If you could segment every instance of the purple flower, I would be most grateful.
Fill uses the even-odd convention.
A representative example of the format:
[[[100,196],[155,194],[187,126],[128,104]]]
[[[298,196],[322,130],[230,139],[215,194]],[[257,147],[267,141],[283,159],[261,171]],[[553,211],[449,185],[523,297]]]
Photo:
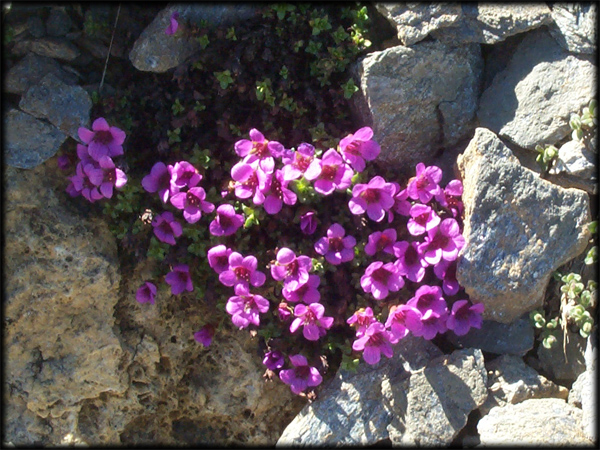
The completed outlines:
[[[312,172],[316,171],[320,172],[319,160],[314,157],[315,149],[312,145],[305,143],[301,143],[296,151],[286,151],[282,156],[282,162],[285,164],[282,170],[284,180],[289,181],[301,178],[310,167]]]
[[[236,214],[234,207],[229,204],[223,204],[218,207],[216,211],[216,216],[209,226],[209,230],[212,235],[219,236],[228,236],[233,234],[244,224],[244,217],[240,214]]]
[[[358,172],[362,172],[365,168],[365,160],[371,161],[377,158],[381,150],[379,144],[372,139],[373,135],[373,130],[369,127],[363,127],[354,133],[347,136],[340,141],[339,146],[340,151],[346,161]]]
[[[391,341],[394,344],[405,337],[409,333],[409,329],[407,328],[406,321],[408,316],[412,316],[414,322],[420,324],[420,320],[422,315],[420,311],[417,309],[408,305],[403,304],[401,305],[395,305],[390,308],[389,314],[385,324],[385,327],[390,329],[390,332],[392,336]]]
[[[173,167],[171,171],[171,177],[170,181],[171,185],[171,195],[177,193],[186,188],[192,188],[198,185],[202,178],[197,169],[190,163],[186,161],[178,161]]]
[[[170,285],[171,285],[172,295],[177,295],[181,293],[185,290],[189,291],[189,292],[193,291],[193,286],[190,274],[188,265],[184,264],[180,264],[173,267],[171,272],[168,273],[165,277],[165,282]]]
[[[277,312],[279,319],[283,322],[287,321],[291,316],[293,312],[293,309],[285,302],[281,302],[279,303]]]
[[[300,226],[303,233],[307,235],[312,235],[316,231],[317,223],[316,215],[315,211],[309,211],[301,216],[300,221]]]
[[[430,309],[429,309],[419,318],[415,315],[407,315],[405,320],[406,326],[412,333],[415,336],[421,336],[426,339],[429,340],[433,339],[438,333],[442,334],[447,331],[446,322],[447,316],[447,312],[442,315],[437,313]]]
[[[442,289],[438,286],[421,285],[416,291],[414,297],[409,300],[406,304],[419,310],[423,315],[427,310],[432,310],[441,315],[445,314],[447,311],[447,305],[445,300],[442,296]]]
[[[411,217],[408,221],[407,228],[410,234],[414,236],[419,236],[433,229],[438,226],[441,220],[440,218],[430,206],[417,203],[411,206],[411,208],[409,213]]]
[[[239,156],[244,158],[243,163],[250,164],[257,160],[261,169],[266,173],[272,173],[274,169],[274,157],[280,157],[284,150],[283,145],[276,141],[268,141],[261,132],[253,128],[249,133],[251,140],[243,139],[236,142],[234,146],[236,152]]]
[[[323,195],[330,195],[335,189],[344,190],[350,187],[353,175],[353,171],[343,160],[340,154],[335,149],[329,149],[324,153],[322,158],[319,163],[319,167],[311,165],[304,174],[305,178],[310,181],[315,180],[314,187],[316,191]]]
[[[420,245],[424,255],[424,259],[431,265],[438,264],[441,259],[449,261],[453,261],[457,259],[459,251],[465,246],[465,240],[460,231],[458,223],[454,218],[446,218],[434,229],[430,230],[425,238],[425,242]]]
[[[218,274],[219,274],[229,269],[229,256],[233,251],[222,244],[213,247],[207,251],[207,255],[209,266]]]
[[[294,205],[297,200],[296,194],[288,188],[289,181],[286,181],[283,177],[283,173],[281,170],[277,169],[272,177],[267,177],[264,189],[261,190],[265,196],[264,205],[265,211],[270,214],[277,214],[282,208],[283,203],[290,205]]]
[[[89,151],[87,146],[79,144],[77,144],[77,155],[79,159],[80,159],[84,166],[87,164],[92,164],[95,166],[97,165],[97,161],[92,158],[89,154]]]
[[[160,215],[156,216],[152,223],[156,237],[161,241],[175,246],[175,237],[181,236],[183,230],[180,224],[175,219],[171,212],[166,211]]]
[[[382,221],[385,216],[385,212],[391,208],[394,204],[395,187],[392,183],[388,183],[380,176],[375,176],[370,180],[368,184],[356,184],[352,190],[352,197],[349,202],[349,207],[351,212],[357,216],[366,212],[370,219],[378,222]]]
[[[78,130],[78,134],[81,141],[88,145],[88,150],[90,157],[97,161],[103,156],[108,156],[113,157],[123,155],[123,149],[122,145],[126,136],[125,132],[118,128],[109,126],[107,122],[104,118],[98,118],[92,124],[92,131],[81,126]]]
[[[392,335],[384,327],[380,322],[375,321],[369,325],[362,336],[353,342],[352,348],[356,351],[363,351],[363,357],[366,362],[371,365],[377,364],[380,360],[382,353],[390,359],[393,355],[393,350],[391,344]]]
[[[369,307],[361,308],[348,318],[346,322],[350,325],[356,328],[356,337],[360,337],[364,335],[364,333],[370,324],[376,322],[376,319],[374,318],[372,309]]]
[[[327,231],[327,236],[319,239],[314,246],[315,251],[321,255],[324,255],[326,260],[333,265],[338,265],[344,262],[351,261],[354,257],[354,248],[356,244],[356,239],[352,236],[345,236],[345,230],[340,224],[335,223],[331,225]]]
[[[179,23],[178,25],[177,19],[179,18],[179,13],[174,11],[170,18],[170,22],[166,29],[165,30],[165,34],[170,35],[174,35],[176,32],[178,28]]]
[[[368,266],[360,281],[362,287],[364,291],[373,295],[376,300],[381,300],[387,297],[390,291],[395,292],[399,291],[404,285],[404,280],[398,272],[396,265],[390,262],[386,264],[380,261],[375,261]]]
[[[233,166],[231,170],[231,175],[234,182],[235,195],[242,200],[253,196],[253,203],[259,205],[263,203],[265,199],[263,192],[259,189],[266,184],[267,175],[260,169],[257,160],[253,164],[248,164],[244,162],[240,162]]]
[[[309,366],[307,360],[303,355],[298,354],[289,357],[294,368],[279,371],[279,378],[286,384],[290,386],[293,393],[298,394],[304,391],[309,387],[319,386],[323,379],[319,372],[315,367]]]
[[[312,259],[307,256],[302,255],[297,257],[293,251],[285,247],[279,250],[276,256],[276,261],[271,266],[271,275],[275,280],[284,282],[285,287],[294,290],[301,284],[306,283],[309,277],[309,272],[312,268]]]
[[[269,308],[269,301],[260,295],[254,294],[250,294],[246,286],[240,285],[236,285],[235,290],[235,296],[230,297],[226,305],[226,310],[232,317],[232,321],[235,326],[241,329],[245,328],[251,324],[259,326],[260,322],[259,314],[267,312]]]
[[[282,290],[282,294],[286,300],[294,303],[299,302],[303,302],[307,304],[319,302],[320,300],[320,294],[317,288],[320,283],[320,277],[314,274],[310,274],[306,282],[299,284],[293,289],[284,286]]]
[[[73,186],[72,192],[76,192],[80,194],[90,202],[93,203],[103,197],[98,188],[92,181],[92,179],[97,179],[102,176],[102,170],[98,168],[93,164],[85,164],[81,162],[76,165],[76,174],[70,178]]]
[[[229,256],[228,260],[229,264],[229,268],[219,274],[219,280],[226,286],[236,286],[240,285],[248,289],[250,284],[256,287],[262,286],[267,278],[263,272],[257,270],[258,263],[257,258],[251,255],[244,257],[239,252],[232,252]]]
[[[285,360],[283,354],[278,351],[275,350],[266,352],[264,358],[262,362],[268,369],[273,370],[280,369],[284,364]]]
[[[401,189],[400,185],[395,182],[390,182],[396,187],[396,192],[394,195],[394,204],[392,210],[397,213],[404,216],[409,216],[410,210],[412,205],[408,199],[408,193],[406,189]]]
[[[157,162],[152,168],[150,173],[143,178],[141,184],[146,191],[150,193],[158,192],[160,198],[163,203],[167,202],[171,193],[171,181],[173,166],[168,164],[168,166],[161,162]]]
[[[194,333],[194,339],[205,347],[208,347],[211,343],[213,337],[215,333],[215,329],[212,324],[208,324],[203,326],[200,330]]]
[[[324,306],[319,303],[312,303],[308,305],[301,304],[295,305],[294,312],[295,318],[290,327],[290,332],[295,333],[302,324],[303,326],[303,336],[308,340],[315,341],[326,334],[326,330],[332,326],[333,322],[333,317],[324,316]]]
[[[482,316],[484,309],[484,303],[471,304],[468,300],[458,300],[452,305],[452,309],[450,315],[447,319],[446,324],[447,328],[453,331],[456,335],[461,336],[467,334],[467,333],[471,327],[480,329],[483,321]]]
[[[397,237],[397,233],[395,229],[391,228],[382,231],[377,231],[369,235],[368,242],[365,246],[364,250],[367,255],[372,256],[381,251],[394,255],[394,246]]]
[[[71,163],[68,155],[64,154],[61,154],[57,159],[57,166],[58,166],[60,170],[65,171],[69,170],[71,167]],[[76,144],[79,145],[81,144]]]
[[[447,261],[442,259],[433,269],[435,274],[439,279],[443,280],[442,284],[442,288],[445,294],[450,295],[454,295],[460,290],[460,286],[456,278],[456,260],[452,261]]]
[[[141,304],[146,303],[155,304],[155,297],[157,290],[156,286],[152,283],[147,281],[139,287],[136,293],[136,300]]]
[[[394,255],[398,258],[395,263],[398,269],[398,272],[403,276],[414,282],[420,282],[425,275],[425,268],[428,267],[428,263],[424,259],[418,242],[413,242],[402,241],[394,243]]]
[[[423,203],[428,203],[434,196],[438,195],[443,191],[439,185],[442,177],[442,170],[436,166],[430,166],[426,167],[423,163],[418,163],[416,167],[416,176],[410,179],[406,187],[408,195],[411,199],[420,201]]]
[[[460,198],[463,193],[463,183],[459,180],[452,180],[441,193],[435,196],[436,201],[444,208],[450,211],[454,217],[460,216],[464,210],[464,206]]]
[[[192,187],[186,192],[179,192],[172,195],[170,199],[172,205],[179,209],[183,209],[183,215],[185,220],[189,223],[195,223],[201,219],[202,212],[209,213],[213,211],[215,207],[212,203],[205,201],[206,193],[202,187]]]
[[[115,167],[115,164],[109,156],[104,156],[99,159],[100,171],[96,171],[94,177],[89,179],[94,185],[99,186],[99,190],[104,197],[108,198],[112,198],[113,192],[113,187],[119,189],[123,187],[127,182],[127,177],[121,169]]]

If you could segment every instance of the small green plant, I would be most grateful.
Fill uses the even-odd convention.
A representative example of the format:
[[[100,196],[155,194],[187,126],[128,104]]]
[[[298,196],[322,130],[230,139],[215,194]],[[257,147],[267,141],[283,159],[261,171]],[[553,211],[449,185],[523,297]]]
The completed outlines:
[[[217,79],[220,85],[221,89],[227,89],[234,81],[229,70],[225,70],[221,72],[214,72],[214,75]]]
[[[174,130],[167,130],[168,141],[170,145],[181,142],[181,135],[180,137],[181,132],[181,128],[177,128]]]
[[[552,167],[558,157],[558,150],[555,146],[551,145],[543,146],[539,144],[534,148],[538,153],[536,160],[544,174],[548,172]]]
[[[597,126],[597,103],[595,99],[593,99],[589,102],[588,106],[583,108],[581,115],[576,114],[572,114],[569,121],[569,124],[572,130],[572,139],[581,141],[584,138],[586,134],[590,133],[595,126]]]
[[[237,41],[237,38],[235,32],[235,28],[233,27],[231,27],[227,29],[226,39],[234,41]]]
[[[185,111],[185,106],[184,106],[180,103],[179,99],[176,99],[172,106],[172,111],[174,115],[178,115]]]
[[[352,97],[353,94],[359,90],[358,86],[355,84],[353,79],[349,79],[347,82],[341,85],[344,94],[344,98],[348,99]]]
[[[275,96],[272,90],[272,84],[270,78],[266,78],[263,80],[257,82],[256,87],[256,96],[259,101],[263,101],[273,107],[275,103]]]
[[[557,317],[549,321],[546,321],[543,310],[535,310],[530,313],[530,318],[533,323],[535,328],[541,330],[541,334],[539,338],[542,340],[542,344],[545,348],[550,349],[557,341],[557,336],[559,329],[559,320]]]

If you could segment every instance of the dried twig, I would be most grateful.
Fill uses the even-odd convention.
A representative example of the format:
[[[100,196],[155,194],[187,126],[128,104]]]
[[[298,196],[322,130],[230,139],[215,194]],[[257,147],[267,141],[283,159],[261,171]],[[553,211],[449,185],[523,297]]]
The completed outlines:
[[[120,13],[121,3],[119,3],[112,34],[111,40],[108,51],[102,76],[102,78],[99,86],[98,93],[101,94],[105,76],[110,55],[113,43],[113,41],[116,29],[119,16]]]

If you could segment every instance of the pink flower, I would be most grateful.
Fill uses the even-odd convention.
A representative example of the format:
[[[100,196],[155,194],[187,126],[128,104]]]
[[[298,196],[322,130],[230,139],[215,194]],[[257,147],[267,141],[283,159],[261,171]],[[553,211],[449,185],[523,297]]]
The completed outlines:
[[[394,246],[397,237],[397,233],[395,229],[391,228],[382,231],[377,231],[369,235],[367,244],[364,249],[366,254],[370,256],[374,255],[378,252],[382,251],[386,253],[394,255]]]
[[[326,334],[326,330],[332,326],[333,322],[333,317],[324,317],[324,306],[319,303],[312,303],[308,305],[301,304],[295,305],[294,314],[296,317],[293,321],[290,327],[290,332],[295,333],[302,324],[303,326],[303,336],[308,340],[315,341]]]
[[[484,303],[471,304],[468,300],[457,300],[452,306],[451,314],[447,319],[446,324],[447,328],[451,330],[458,336],[466,335],[471,327],[480,329],[483,321],[482,315],[484,311]]]
[[[425,268],[428,267],[428,263],[424,259],[418,242],[413,242],[402,241],[394,243],[394,255],[398,258],[395,263],[398,269],[398,272],[403,276],[414,282],[420,282],[425,275]]]
[[[170,181],[171,185],[171,195],[179,192],[186,188],[196,187],[203,177],[192,164],[186,161],[178,161],[173,167],[171,171],[171,177]]]
[[[57,166],[58,166],[60,170],[65,171],[69,170],[71,167],[71,162],[68,155],[65,154],[61,154],[57,159]],[[76,144],[79,145],[81,144]]]
[[[379,362],[382,354],[389,358],[393,357],[393,350],[391,344],[392,335],[384,327],[380,322],[372,322],[367,328],[362,336],[353,342],[352,348],[356,351],[363,351],[363,358],[368,364],[373,365]]]
[[[208,250],[207,255],[209,266],[218,274],[225,271],[229,269],[229,262],[228,260],[229,256],[233,251],[222,244],[213,247]]]
[[[300,225],[302,232],[306,235],[312,235],[316,231],[317,223],[316,215],[315,211],[309,211],[301,216],[300,221]]]
[[[453,217],[456,217],[461,215],[464,209],[463,203],[460,199],[463,193],[463,183],[459,180],[452,180],[441,193],[435,196],[436,201],[444,208],[452,213]]]
[[[395,305],[390,308],[389,314],[385,324],[385,327],[390,329],[390,332],[392,336],[391,342],[395,344],[409,333],[409,329],[407,328],[406,321],[408,316],[412,316],[414,322],[420,324],[420,320],[422,315],[420,311],[417,309],[408,305],[403,304],[401,305]]]
[[[266,184],[267,175],[260,169],[257,160],[251,164],[240,162],[233,166],[231,170],[231,175],[234,182],[235,195],[242,200],[253,196],[253,203],[259,205],[263,203],[265,199],[263,192],[259,189]]]
[[[370,180],[368,184],[356,184],[352,190],[352,197],[349,202],[349,207],[351,212],[357,216],[366,212],[370,219],[378,222],[382,221],[385,216],[385,212],[391,208],[394,204],[395,187],[392,183],[388,183],[380,176],[375,176]]]
[[[76,169],[76,174],[70,178],[71,184],[67,189],[71,196],[81,195],[87,200],[92,203],[103,198],[103,196],[100,192],[97,185],[96,185],[90,180],[96,179],[102,176],[102,171],[93,164],[92,163],[84,164],[83,161],[77,164]]]
[[[212,235],[219,236],[228,236],[233,234],[244,224],[244,217],[240,214],[236,214],[234,207],[229,204],[223,204],[218,207],[216,211],[216,216],[209,226],[209,230]]]
[[[115,164],[109,156],[104,156],[99,159],[99,165],[101,170],[95,171],[93,176],[89,179],[92,183],[99,187],[99,190],[102,195],[107,198],[112,198],[113,192],[113,188],[121,189],[127,182],[127,177],[121,169],[115,167]]]
[[[250,294],[246,286],[240,285],[235,285],[235,296],[230,297],[226,305],[226,310],[232,317],[232,321],[235,326],[241,329],[245,328],[251,324],[259,326],[260,322],[259,314],[267,312],[269,308],[269,301],[260,295]]]
[[[162,242],[172,245],[176,245],[175,238],[181,236],[183,230],[180,224],[175,219],[171,212],[166,211],[160,215],[156,216],[152,223],[155,236]]]
[[[364,291],[373,295],[376,300],[381,300],[387,297],[390,291],[395,292],[399,291],[404,285],[404,281],[398,272],[397,268],[394,263],[389,263],[385,264],[380,261],[375,261],[368,266],[360,281],[362,287]]]
[[[157,290],[156,286],[152,283],[147,281],[140,286],[136,292],[136,300],[141,304],[146,303],[155,304],[155,297]]]
[[[454,295],[460,290],[460,286],[456,278],[456,260],[452,261],[447,261],[442,259],[433,269],[435,274],[439,279],[443,280],[442,284],[442,288],[445,294],[450,295]]]
[[[282,290],[282,294],[286,300],[294,303],[299,302],[303,302],[307,304],[319,302],[320,300],[320,294],[317,288],[320,283],[320,277],[314,274],[310,274],[306,282],[298,284],[294,289],[285,286]]]
[[[208,324],[203,326],[200,330],[194,333],[194,339],[205,347],[208,347],[211,343],[213,337],[215,333],[215,328],[212,324]]]
[[[171,193],[171,181],[173,166],[168,164],[168,166],[161,162],[157,162],[152,168],[150,173],[143,178],[141,184],[146,191],[150,193],[158,192],[160,198],[163,203],[167,202]]]
[[[344,262],[351,261],[354,257],[354,248],[356,244],[356,239],[352,236],[348,236],[344,237],[345,231],[343,227],[337,223],[331,225],[327,231],[327,236],[321,238],[315,243],[314,248],[317,253],[324,255],[326,260],[333,265],[338,265]]]
[[[425,261],[430,265],[434,265],[439,263],[441,259],[449,261],[453,261],[457,259],[459,252],[465,245],[465,240],[460,231],[458,223],[454,218],[447,218],[442,221],[439,226],[429,231],[421,248],[423,252]]]
[[[390,182],[396,187],[396,192],[394,195],[394,204],[392,210],[397,213],[404,216],[409,216],[410,210],[412,205],[408,199],[408,193],[406,189],[401,189],[400,185],[395,182]]]
[[[172,195],[170,199],[171,204],[178,209],[183,209],[183,215],[185,220],[189,223],[195,223],[199,221],[202,215],[202,212],[209,213],[213,211],[215,207],[212,203],[205,201],[206,193],[202,187],[192,187],[186,192],[179,192]]]
[[[219,274],[219,280],[226,286],[235,286],[240,285],[248,289],[250,284],[256,287],[262,286],[267,278],[263,272],[257,270],[258,263],[257,258],[251,255],[244,257],[239,252],[232,252],[229,256],[229,268]]]
[[[170,22],[166,29],[165,30],[165,34],[170,35],[174,35],[176,32],[178,28],[178,24],[177,20],[179,17],[179,13],[174,11],[170,18]]]
[[[340,151],[346,161],[358,172],[362,172],[365,168],[365,160],[371,161],[377,158],[381,150],[379,144],[372,139],[373,135],[373,130],[369,127],[363,127],[354,133],[347,136],[340,141],[339,146]]]
[[[282,156],[282,162],[285,164],[282,170],[284,180],[289,181],[297,179],[303,176],[306,171],[311,167],[311,171],[316,171],[320,172],[319,160],[314,157],[315,151],[314,147],[312,145],[305,143],[301,143],[296,151],[286,151]]]
[[[294,368],[280,371],[279,376],[284,383],[290,386],[293,393],[298,394],[304,391],[309,387],[314,387],[319,385],[323,379],[319,372],[315,367],[309,366],[307,360],[303,355],[298,354],[289,357]]]
[[[436,166],[430,166],[426,167],[423,163],[418,163],[416,167],[416,176],[410,179],[406,187],[409,197],[414,200],[418,200],[422,203],[427,203],[435,196],[440,194],[442,190],[439,184],[442,178],[442,170]]]
[[[127,134],[118,128],[109,126],[107,122],[104,118],[98,118],[92,124],[92,131],[81,126],[78,130],[79,137],[83,143],[88,144],[88,150],[90,157],[97,161],[103,156],[108,156],[113,157],[123,155],[123,149],[122,145]]]
[[[414,297],[409,300],[406,304],[419,310],[423,314],[430,309],[441,315],[445,314],[447,311],[447,305],[445,300],[442,296],[442,289],[438,286],[421,285],[416,291]]]
[[[363,336],[368,326],[376,321],[373,315],[373,310],[369,307],[361,308],[348,318],[346,322],[350,325],[356,328],[356,337],[360,337]]]
[[[291,306],[290,306],[285,302],[281,302],[279,303],[277,312],[279,319],[283,322],[287,321],[291,316],[293,312],[293,310]]]
[[[189,271],[189,266],[184,264],[180,264],[173,267],[171,272],[168,273],[165,277],[165,282],[170,285],[171,285],[172,295],[177,295],[181,293],[185,290],[189,291],[189,292],[193,291],[193,286]]]
[[[429,340],[433,339],[438,333],[442,334],[447,331],[446,323],[447,313],[439,314],[430,309],[429,309],[419,318],[415,315],[407,315],[405,320],[406,326],[414,336],[421,336],[426,339]]]
[[[409,213],[411,217],[408,221],[407,228],[410,234],[414,236],[419,236],[433,229],[438,226],[441,220],[440,218],[430,206],[417,203],[411,206],[411,208]]]
[[[267,177],[265,185],[261,190],[265,196],[264,205],[265,211],[269,214],[277,214],[282,208],[283,203],[290,205],[294,205],[297,200],[296,194],[288,188],[289,181],[285,180],[281,170],[277,169],[272,177]]]
[[[283,367],[285,360],[283,354],[278,351],[274,350],[266,352],[264,358],[262,362],[267,368],[274,371]]]
[[[261,132],[253,128],[249,133],[251,140],[243,139],[236,142],[234,147],[236,152],[239,156],[244,158],[243,163],[250,164],[257,160],[261,169],[266,173],[272,173],[274,169],[274,157],[280,157],[284,150],[283,145],[276,141],[268,141]]]
[[[302,255],[297,257],[293,251],[285,247],[279,250],[276,256],[276,261],[271,266],[271,274],[274,279],[278,281],[283,281],[285,287],[291,290],[295,290],[299,285],[307,282],[309,277],[309,272],[312,268],[312,259],[307,256]]]
[[[350,187],[353,175],[353,171],[343,160],[340,154],[335,149],[329,149],[324,153],[322,158],[319,163],[319,167],[311,165],[304,174],[305,178],[310,181],[315,180],[314,189],[322,195],[329,195],[336,190],[344,190]]]

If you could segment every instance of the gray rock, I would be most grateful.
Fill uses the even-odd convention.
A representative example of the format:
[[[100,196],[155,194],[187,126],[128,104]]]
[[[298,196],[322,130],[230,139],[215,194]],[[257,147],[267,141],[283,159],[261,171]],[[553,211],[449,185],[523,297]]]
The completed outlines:
[[[142,71],[163,72],[177,66],[202,48],[196,40],[185,33],[185,22],[199,25],[201,20],[206,20],[210,26],[230,25],[252,18],[260,8],[260,6],[249,4],[173,3],[159,13],[155,19],[141,34],[134,44],[129,57],[135,68]],[[179,12],[179,31],[174,35],[166,35],[164,31],[170,23],[170,17],[175,12]]]
[[[556,25],[550,28],[551,34],[559,43],[562,47],[571,52],[578,53],[594,54],[596,52],[597,30],[597,6],[595,2],[588,3],[554,3],[552,6],[552,17]]]
[[[79,140],[78,133],[79,127],[89,127],[92,102],[87,92],[81,86],[68,86],[50,73],[43,78],[38,85],[32,86],[20,100],[19,107],[25,112],[37,118],[47,120],[75,140]]]
[[[479,46],[474,44],[457,47],[450,47],[438,42],[422,42],[412,47],[398,46],[369,54],[354,67],[360,90],[353,98],[354,111],[360,119],[373,127],[375,137],[383,149],[378,160],[397,166],[401,170],[412,171],[417,162],[429,163],[439,149],[454,145],[472,132],[482,70],[482,60]]]
[[[379,2],[374,4],[379,13],[383,15],[392,25],[396,27],[399,39],[405,46],[410,46],[424,39],[432,31],[451,26],[457,23],[463,14],[460,3],[409,3],[401,2],[395,3]]]
[[[467,334],[463,336],[458,336],[451,332],[449,332],[445,335],[448,340],[455,345],[461,348],[478,348],[485,352],[501,355],[505,354],[522,356],[532,349],[534,343],[535,335],[533,326],[527,314],[508,324],[498,322],[489,320],[484,320],[481,329],[471,328]]]
[[[80,54],[79,49],[73,44],[65,38],[47,37],[31,40],[24,40],[16,43],[13,48],[13,52],[18,55],[24,55],[30,51],[39,55],[62,60],[69,61],[75,60]]]
[[[547,399],[530,399],[518,404],[492,408],[490,412],[479,421],[477,427],[480,437],[480,446],[507,446],[511,445],[540,446],[593,446],[592,442],[584,436],[581,430],[582,411],[568,404],[564,400],[552,398]]]
[[[580,111],[596,94],[596,67],[590,59],[569,54],[559,46],[546,30],[536,30],[527,34],[518,46],[508,66],[495,77],[490,87],[483,92],[477,113],[480,125],[493,131],[502,137],[521,147],[532,149],[538,144],[555,144],[572,132],[568,123],[571,114]]]
[[[572,382],[581,374],[586,370],[584,354],[586,345],[586,340],[577,333],[568,333],[567,338],[567,343],[563,350],[564,337],[562,332],[558,332],[555,344],[549,349],[539,345],[537,354],[540,363],[545,372],[552,375],[553,379],[567,383]]]
[[[459,20],[452,26],[432,31],[431,37],[456,44],[472,43],[493,44],[500,42],[511,36],[534,29],[552,23],[551,11],[547,5],[540,3],[525,4],[513,3],[506,4],[484,3],[476,3],[461,3],[462,14]]]
[[[72,21],[68,13],[66,12],[64,7],[53,7],[50,11],[50,13],[46,21],[46,28],[48,35],[57,37],[66,35],[70,30],[72,25]]]
[[[5,77],[5,83],[4,88],[6,92],[16,94],[23,94],[33,85],[38,84],[41,79],[48,74],[52,73],[64,83],[70,85],[76,84],[78,77],[74,74],[63,70],[58,62],[51,58],[37,55],[33,53],[29,53],[18,63],[9,69]]]
[[[503,355],[487,364],[488,374],[488,390],[489,394],[485,402],[479,409],[482,415],[486,415],[493,407],[519,403],[532,398],[558,398],[566,400],[569,394],[568,388],[556,384],[538,373],[524,362],[522,358],[512,355]]]
[[[586,224],[591,221],[589,199],[585,192],[575,189],[564,189],[542,179],[534,172],[520,165],[518,160],[493,132],[484,128],[477,128],[474,136],[463,154],[458,156],[457,164],[464,187],[462,199],[465,207],[463,235],[466,242],[457,262],[457,279],[470,297],[485,304],[484,318],[508,324],[530,311],[543,305],[544,292],[553,272],[559,267],[584,251],[590,237]]]
[[[558,153],[558,159],[549,172],[550,174],[559,176],[564,183],[559,183],[563,186],[571,180],[573,180],[570,186],[585,190],[591,194],[597,193],[597,163],[598,155],[586,148],[584,142],[576,140],[571,140],[561,146]],[[551,176],[547,179],[554,181],[554,177]]]
[[[25,169],[30,169],[35,167],[55,155],[62,143],[66,140],[67,136],[62,132],[52,125],[37,119],[26,113],[16,110],[11,110],[4,116],[3,127],[5,136],[4,149],[4,155],[6,164],[10,166]]]
[[[30,34],[35,38],[40,38],[46,35],[46,31],[43,20],[39,16],[35,15],[31,16],[27,19],[27,28]]]

